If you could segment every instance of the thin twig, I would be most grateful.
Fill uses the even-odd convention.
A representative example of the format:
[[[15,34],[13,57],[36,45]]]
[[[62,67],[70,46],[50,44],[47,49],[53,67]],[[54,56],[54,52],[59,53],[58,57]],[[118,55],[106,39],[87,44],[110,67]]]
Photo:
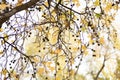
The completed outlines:
[[[26,3],[21,5],[14,8],[10,11],[6,13],[3,13],[3,15],[0,15],[0,28],[1,28],[3,23],[9,19],[10,17],[16,13],[26,9],[32,6],[33,6],[38,2],[40,1],[38,0],[30,0],[30,1]]]
[[[104,68],[105,67],[105,63],[106,59],[104,57],[104,60],[102,66],[98,72],[95,78],[93,79],[96,80],[97,80],[100,74]]]

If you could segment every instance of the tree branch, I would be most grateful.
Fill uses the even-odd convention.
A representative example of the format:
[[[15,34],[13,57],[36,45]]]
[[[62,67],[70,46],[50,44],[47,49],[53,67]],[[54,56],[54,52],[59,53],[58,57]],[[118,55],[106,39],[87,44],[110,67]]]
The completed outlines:
[[[105,67],[105,63],[106,59],[104,57],[104,60],[102,66],[98,72],[95,78],[93,79],[96,80],[97,80],[100,74],[104,68]]]
[[[35,5],[36,3],[40,1],[41,0],[30,0],[30,1],[26,3],[21,5],[14,8],[10,11],[6,13],[3,13],[2,17],[1,15],[0,18],[0,28],[1,28],[3,23],[9,19],[10,17],[16,13],[26,9],[30,7]]]

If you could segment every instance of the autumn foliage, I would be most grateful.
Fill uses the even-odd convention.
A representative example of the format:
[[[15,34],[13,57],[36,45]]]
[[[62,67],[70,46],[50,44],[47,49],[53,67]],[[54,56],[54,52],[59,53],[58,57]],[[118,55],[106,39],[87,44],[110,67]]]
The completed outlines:
[[[115,21],[115,17],[120,7],[120,1],[110,0],[52,0],[20,0],[14,1],[16,0],[8,1],[3,0],[0,4],[0,62],[0,80],[40,80],[120,80],[120,75],[119,77],[120,70],[119,68],[120,64],[120,60],[117,53],[120,49],[120,38],[118,32],[118,28],[113,25],[113,21]]]

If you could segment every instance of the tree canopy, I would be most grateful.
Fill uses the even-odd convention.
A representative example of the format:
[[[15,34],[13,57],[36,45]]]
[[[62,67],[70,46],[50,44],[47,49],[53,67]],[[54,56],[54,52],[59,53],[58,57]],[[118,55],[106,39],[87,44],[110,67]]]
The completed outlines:
[[[120,44],[119,28],[114,26],[113,22],[115,21],[115,16],[120,13],[117,13],[120,7],[120,0],[2,0],[0,4],[0,79],[5,80],[35,80],[92,80],[120,80],[120,61],[119,56]]]

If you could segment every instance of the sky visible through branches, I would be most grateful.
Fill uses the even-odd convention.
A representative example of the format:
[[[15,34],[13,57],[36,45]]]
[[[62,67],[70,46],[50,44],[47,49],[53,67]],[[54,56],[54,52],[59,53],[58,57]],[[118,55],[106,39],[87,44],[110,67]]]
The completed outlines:
[[[120,0],[1,0],[0,7],[0,80],[120,80],[120,54],[119,56],[120,48],[120,22],[119,24],[120,18]]]

